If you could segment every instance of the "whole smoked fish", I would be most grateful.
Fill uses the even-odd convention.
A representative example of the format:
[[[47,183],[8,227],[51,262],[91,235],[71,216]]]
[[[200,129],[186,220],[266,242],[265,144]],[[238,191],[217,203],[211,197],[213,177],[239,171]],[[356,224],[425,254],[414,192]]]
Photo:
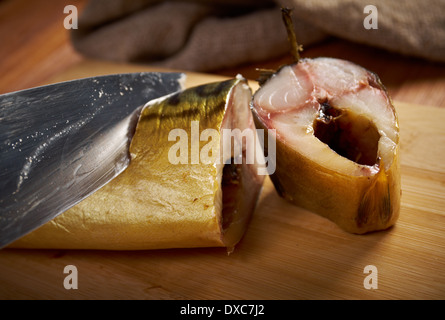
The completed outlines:
[[[13,243],[11,247],[132,250],[192,247],[226,247],[229,253],[243,236],[256,205],[264,177],[258,173],[258,163],[246,161],[246,150],[256,141],[244,139],[239,135],[229,136],[233,144],[229,153],[222,152],[224,130],[255,131],[250,105],[252,94],[245,80],[239,77],[235,79],[194,87],[150,102],[142,109],[130,148],[131,162],[125,171],[91,196],[35,231]],[[235,148],[235,142],[241,147]]]

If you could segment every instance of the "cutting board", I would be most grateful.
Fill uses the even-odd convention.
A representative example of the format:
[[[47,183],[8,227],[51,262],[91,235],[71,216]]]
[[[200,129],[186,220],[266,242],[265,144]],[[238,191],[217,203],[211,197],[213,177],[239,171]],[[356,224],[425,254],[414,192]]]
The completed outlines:
[[[395,102],[400,122],[401,146],[402,198],[400,218],[395,226],[389,230],[363,235],[348,234],[326,219],[292,205],[280,198],[267,178],[254,216],[244,237],[233,253],[228,255],[224,248],[177,249],[145,251],[109,251],[5,249],[0,252],[0,299],[275,299],[445,299],[445,109]],[[50,82],[121,72],[166,71],[145,66],[123,65],[91,61],[84,61],[54,78]],[[187,86],[222,80],[220,76],[192,73],[188,73]],[[73,265],[77,271],[77,289],[66,289],[64,283],[75,274],[64,269]],[[252,89],[257,89],[256,83],[251,81]]]

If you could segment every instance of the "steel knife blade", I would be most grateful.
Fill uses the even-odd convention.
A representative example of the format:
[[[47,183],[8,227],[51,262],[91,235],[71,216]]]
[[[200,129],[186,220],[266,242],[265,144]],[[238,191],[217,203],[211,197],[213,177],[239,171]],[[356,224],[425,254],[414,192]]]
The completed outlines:
[[[47,222],[76,204],[93,193],[114,178],[128,166],[130,159],[128,150],[140,111],[147,102],[182,89],[183,73],[172,73],[145,72],[141,73],[118,74],[79,79],[0,95],[0,249]]]

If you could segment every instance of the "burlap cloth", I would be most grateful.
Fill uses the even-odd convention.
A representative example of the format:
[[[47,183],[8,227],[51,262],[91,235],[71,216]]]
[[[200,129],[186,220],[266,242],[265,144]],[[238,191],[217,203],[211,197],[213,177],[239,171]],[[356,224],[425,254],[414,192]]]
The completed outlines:
[[[78,29],[72,31],[72,41],[75,48],[84,55],[107,60],[148,63],[162,67],[199,71],[210,71],[279,57],[290,51],[279,7],[293,8],[293,17],[297,38],[300,44],[307,47],[328,37],[333,36],[399,53],[441,62],[445,62],[445,0],[409,0],[405,1],[387,0],[305,0],[190,0],[186,1],[126,0],[90,0],[79,16]],[[377,29],[366,29],[362,23],[369,14],[364,12],[365,5],[373,4],[378,10]]]

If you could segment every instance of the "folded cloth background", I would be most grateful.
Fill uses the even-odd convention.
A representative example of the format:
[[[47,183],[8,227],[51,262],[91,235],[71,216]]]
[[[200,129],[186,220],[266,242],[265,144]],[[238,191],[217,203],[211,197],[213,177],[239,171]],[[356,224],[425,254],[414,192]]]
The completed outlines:
[[[385,49],[391,51],[435,61],[445,62],[445,0],[403,1],[373,0],[372,4],[378,9],[378,29],[366,29],[362,23],[369,14],[363,12],[366,5],[371,4],[369,0],[274,0],[194,0],[172,1],[146,0],[90,0],[80,15],[77,29],[72,32],[72,41],[75,48],[84,55],[96,58],[125,62],[143,62],[162,67],[186,70],[209,71],[262,61],[282,56],[290,50],[279,7],[293,8],[293,17],[298,42],[306,47],[332,36]]]

